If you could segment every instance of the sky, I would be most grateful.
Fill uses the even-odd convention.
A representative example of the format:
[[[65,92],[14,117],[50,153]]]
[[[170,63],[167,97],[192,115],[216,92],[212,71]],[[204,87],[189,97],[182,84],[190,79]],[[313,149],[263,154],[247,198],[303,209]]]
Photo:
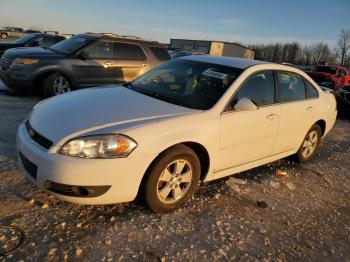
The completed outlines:
[[[217,40],[225,41],[240,42],[244,44],[298,41],[302,44],[311,44],[318,41],[324,41],[335,47],[341,29],[350,29],[350,0],[221,0],[178,0],[174,1],[160,0],[127,0],[123,1],[111,0],[0,0],[1,13],[0,18],[0,26],[18,26],[26,28],[37,28],[43,30],[57,30],[63,33],[98,32],[110,32],[125,35],[134,35],[166,43],[172,38]]]

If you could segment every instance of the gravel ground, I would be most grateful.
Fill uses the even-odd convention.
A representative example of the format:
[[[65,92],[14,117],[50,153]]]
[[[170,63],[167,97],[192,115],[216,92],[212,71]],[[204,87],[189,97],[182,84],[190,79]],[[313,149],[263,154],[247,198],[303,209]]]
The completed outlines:
[[[334,128],[324,141],[316,157],[306,164],[300,165],[287,160],[283,160],[236,175],[235,178],[223,179],[200,186],[193,200],[183,208],[170,214],[159,215],[133,203],[104,206],[81,206],[60,201],[39,190],[22,176],[16,165],[16,156],[15,133],[18,124],[39,99],[35,98],[17,98],[0,93],[0,174],[1,178],[0,191],[1,198],[0,225],[14,225],[24,231],[24,242],[12,253],[1,259],[8,261],[40,261],[44,260],[57,261],[87,260],[116,261],[223,261],[227,260],[250,261],[350,261],[350,122],[346,120],[338,120]],[[15,233],[9,241],[9,232],[2,230],[0,234],[0,244],[9,246],[19,240]],[[277,176],[278,171],[287,171],[287,176]]]

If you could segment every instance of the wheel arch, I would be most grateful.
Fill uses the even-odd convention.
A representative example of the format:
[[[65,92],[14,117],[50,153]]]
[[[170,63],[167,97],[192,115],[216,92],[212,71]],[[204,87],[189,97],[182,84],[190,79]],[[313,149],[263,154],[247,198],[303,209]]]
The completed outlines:
[[[322,119],[318,120],[316,123],[315,121],[315,125],[318,125],[321,129],[321,136],[323,137],[325,133],[326,129],[326,121]]]
[[[59,68],[49,68],[51,69],[41,70],[41,71],[36,73],[33,77],[33,81],[36,85],[40,86],[40,92],[42,89],[42,83],[45,78],[49,75],[54,73],[58,73],[63,75],[63,76],[67,78],[73,88],[77,86],[76,85],[74,79],[69,72],[66,71]]]
[[[168,147],[161,151],[151,162],[144,173],[140,184],[139,187],[136,199],[140,199],[140,198],[142,194],[142,189],[144,185],[147,175],[155,162],[162,153],[176,146],[180,145],[184,145],[188,147],[192,150],[193,150],[199,159],[201,168],[200,181],[204,181],[209,171],[210,163],[210,157],[208,152],[206,148],[201,144],[197,142],[191,141],[184,141],[186,142],[181,142]]]

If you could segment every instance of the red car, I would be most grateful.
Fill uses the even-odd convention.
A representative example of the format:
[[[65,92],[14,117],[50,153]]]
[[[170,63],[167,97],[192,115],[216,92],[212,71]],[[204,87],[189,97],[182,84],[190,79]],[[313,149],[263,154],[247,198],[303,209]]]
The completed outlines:
[[[339,66],[332,66],[318,65],[320,66],[316,66],[316,70],[315,71],[307,72],[306,73],[312,78],[320,85],[325,85],[325,83],[328,83],[328,87],[329,87],[335,90],[338,90],[343,87],[350,84],[350,76],[349,72],[345,67]]]

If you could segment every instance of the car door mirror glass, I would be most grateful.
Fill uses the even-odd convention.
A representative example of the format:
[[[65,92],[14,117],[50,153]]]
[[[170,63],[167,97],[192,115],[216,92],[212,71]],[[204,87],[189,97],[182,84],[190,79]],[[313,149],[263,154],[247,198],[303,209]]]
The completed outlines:
[[[234,110],[241,111],[253,111],[258,109],[258,108],[249,98],[245,97],[243,97],[238,101],[234,107]]]

